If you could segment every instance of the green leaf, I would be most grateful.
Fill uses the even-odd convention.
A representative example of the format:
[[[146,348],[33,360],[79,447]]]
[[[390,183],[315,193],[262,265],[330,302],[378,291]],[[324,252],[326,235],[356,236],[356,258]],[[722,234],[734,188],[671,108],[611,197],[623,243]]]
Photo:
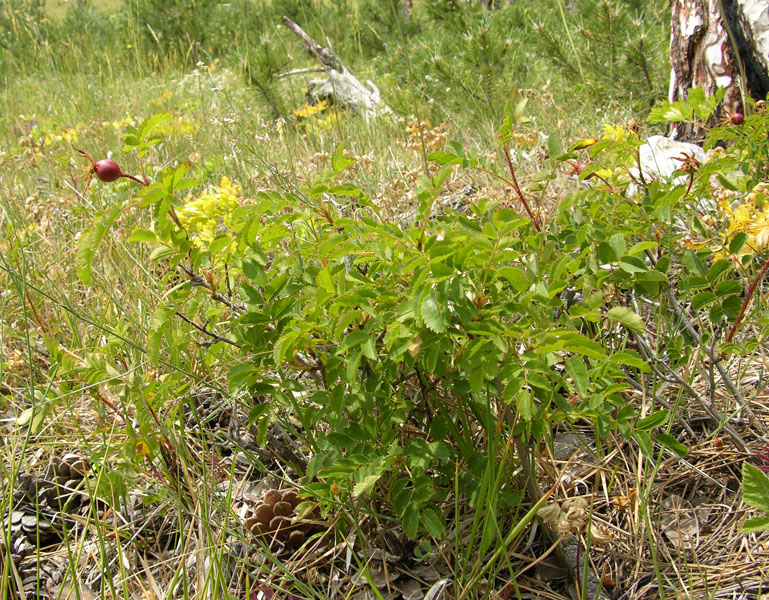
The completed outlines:
[[[168,258],[178,253],[175,249],[165,246],[159,246],[154,248],[150,255],[149,260],[152,262],[154,262]]]
[[[459,164],[463,164],[463,159],[455,154],[441,151],[436,151],[428,154],[428,160],[437,162],[442,165]]]
[[[220,251],[229,246],[232,241],[231,237],[226,235],[222,235],[215,238],[211,243],[208,250],[211,256],[216,256]]]
[[[587,397],[588,393],[588,388],[590,380],[589,375],[583,360],[578,357],[571,357],[566,362],[566,368],[567,372],[574,382],[576,389],[580,396]]]
[[[615,252],[611,245],[605,242],[599,244],[597,251],[598,255],[601,262],[606,263],[610,263],[617,259],[618,257]]]
[[[611,357],[611,361],[638,369],[640,371],[646,373],[650,372],[651,369],[648,363],[636,352],[629,350],[615,353]]]
[[[434,294],[431,292],[426,295],[421,304],[421,315],[426,327],[436,333],[444,333],[446,330],[446,326],[441,315],[441,313]]]
[[[634,431],[633,435],[639,445],[639,447],[645,456],[650,459],[654,459],[654,449],[653,444],[651,438],[647,432],[641,431]]]
[[[624,237],[621,233],[617,233],[610,238],[608,242],[614,251],[614,255],[617,257],[621,257],[625,254],[626,250],[626,246],[625,242]]]
[[[608,317],[620,323],[632,331],[639,333],[643,333],[645,330],[644,322],[640,316],[629,308],[617,306],[610,309],[607,313]]]
[[[685,445],[677,441],[675,437],[669,434],[661,433],[655,436],[655,440],[667,447],[680,457],[685,457],[688,453],[688,447]]]
[[[408,488],[404,486],[408,484],[408,480],[402,479],[395,483],[394,489],[395,491],[392,503],[394,509],[397,515],[401,516],[404,515],[407,508],[410,504],[413,498],[414,494],[413,488]]]
[[[337,174],[356,162],[358,161],[354,158],[344,156],[344,144],[339,144],[336,149],[331,158],[331,164],[333,171]]]
[[[95,222],[93,226],[89,231],[82,235],[79,241],[75,258],[76,272],[79,279],[86,285],[90,285],[92,278],[92,267],[94,254],[105,234],[109,229],[122,211],[122,207],[117,204],[104,212]]]
[[[635,244],[628,250],[627,255],[634,255],[656,247],[659,245],[657,242],[648,241],[644,242],[640,242]]]
[[[414,504],[410,504],[404,511],[402,519],[402,525],[404,533],[409,539],[414,539],[416,536],[420,520],[420,516],[418,508]]]
[[[744,232],[738,232],[731,241],[729,245],[729,250],[731,254],[737,254],[742,248],[749,238],[748,234]]]
[[[534,403],[531,394],[526,390],[522,390],[517,397],[517,404],[518,412],[523,419],[527,422],[531,421],[533,417],[534,407]]]
[[[366,493],[371,489],[381,477],[382,473],[381,472],[377,474],[370,474],[364,477],[363,480],[357,483],[356,484],[353,489],[353,496],[357,498]]]
[[[530,285],[529,281],[525,273],[521,269],[513,267],[504,267],[499,269],[499,274],[506,279],[507,279],[514,289],[518,292],[523,292],[529,289]]]
[[[425,527],[425,528],[430,535],[435,538],[442,538],[446,533],[444,521],[436,510],[430,507],[424,507],[421,512],[421,520]]]
[[[626,272],[631,274],[644,272],[648,271],[648,268],[644,262],[639,258],[634,256],[626,255],[621,258],[619,262],[620,268]]]
[[[769,479],[761,470],[747,462],[743,462],[742,468],[743,496],[745,502],[765,513],[769,513]]]
[[[667,122],[692,122],[694,117],[694,108],[680,101],[673,104],[667,103],[661,107],[654,108],[646,119],[651,124],[657,124]]]
[[[712,303],[716,298],[716,294],[710,291],[706,291],[700,293],[693,297],[691,301],[691,305],[692,309],[696,311]]]
[[[756,532],[769,530],[769,516],[763,516],[759,517],[752,517],[747,519],[744,523],[742,527],[742,531],[747,532]]]
[[[605,348],[599,343],[577,332],[569,332],[561,337],[564,344],[562,349],[591,358],[600,359],[605,356]]]
[[[128,239],[129,242],[157,242],[157,237],[154,231],[137,227],[137,228],[133,230]]]
[[[669,410],[660,410],[638,421],[635,426],[637,430],[645,431],[649,431],[667,422],[670,413]]]
[[[715,292],[718,297],[723,297],[732,295],[741,294],[743,288],[739,282],[731,280],[722,281],[716,285]]]
[[[332,295],[335,291],[334,283],[332,277],[328,268],[322,268],[318,273],[316,277],[316,283],[317,287],[322,289]]]
[[[474,368],[470,374],[469,380],[472,392],[478,396],[483,390],[483,385],[485,380],[484,371],[480,368]]]

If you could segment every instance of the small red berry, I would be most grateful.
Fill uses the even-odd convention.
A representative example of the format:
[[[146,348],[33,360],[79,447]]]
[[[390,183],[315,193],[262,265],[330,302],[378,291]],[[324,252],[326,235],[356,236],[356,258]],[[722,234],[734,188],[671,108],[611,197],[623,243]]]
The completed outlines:
[[[737,125],[741,125],[744,121],[744,116],[741,112],[736,112],[732,114],[731,119],[732,124]]]
[[[93,167],[94,172],[100,181],[105,182],[113,182],[123,176],[122,169],[113,161],[106,158],[95,163]]]
[[[587,163],[579,163],[576,168],[576,171],[577,175],[580,175],[585,167],[587,166]]]

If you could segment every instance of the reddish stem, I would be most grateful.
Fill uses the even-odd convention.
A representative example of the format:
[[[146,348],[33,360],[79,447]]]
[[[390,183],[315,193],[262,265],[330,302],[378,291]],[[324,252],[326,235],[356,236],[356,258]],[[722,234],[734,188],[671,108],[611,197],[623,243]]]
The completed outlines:
[[[516,178],[515,171],[508,148],[504,144],[503,149],[511,176],[513,187],[517,194],[520,200],[522,205],[533,222],[535,228],[539,233],[541,230],[538,219],[532,212],[520,188]]]
[[[147,186],[149,185],[149,181],[144,180],[144,181],[132,175],[126,174],[121,171],[121,177],[127,178],[132,180],[143,186]]]
[[[757,286],[763,277],[769,265],[769,258],[767,258],[759,272],[748,289],[747,293],[740,310],[731,329],[726,337],[726,342],[730,343],[733,337],[740,325],[745,312],[755,290]]]

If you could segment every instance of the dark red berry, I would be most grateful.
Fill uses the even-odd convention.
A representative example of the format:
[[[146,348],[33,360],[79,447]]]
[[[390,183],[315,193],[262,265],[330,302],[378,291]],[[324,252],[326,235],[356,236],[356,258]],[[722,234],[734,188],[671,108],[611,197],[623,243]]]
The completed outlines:
[[[732,124],[737,125],[741,125],[744,121],[744,116],[742,113],[736,112],[734,112],[731,119]]]
[[[96,175],[101,182],[113,182],[123,176],[122,169],[113,161],[106,158],[95,163],[93,168]]]

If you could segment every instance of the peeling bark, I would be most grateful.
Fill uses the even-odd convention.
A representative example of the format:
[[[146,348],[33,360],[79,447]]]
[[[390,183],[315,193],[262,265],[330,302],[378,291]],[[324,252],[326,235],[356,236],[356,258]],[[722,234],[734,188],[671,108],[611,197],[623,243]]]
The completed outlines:
[[[673,0],[670,54],[672,68],[669,92],[669,101],[685,99],[690,88],[698,87],[713,95],[719,86],[727,89],[722,108],[731,112],[746,112],[742,94],[746,93],[756,100],[764,100],[769,89],[769,4],[764,0]],[[676,124],[671,133],[677,140],[699,141],[704,133],[700,129],[689,125]]]

